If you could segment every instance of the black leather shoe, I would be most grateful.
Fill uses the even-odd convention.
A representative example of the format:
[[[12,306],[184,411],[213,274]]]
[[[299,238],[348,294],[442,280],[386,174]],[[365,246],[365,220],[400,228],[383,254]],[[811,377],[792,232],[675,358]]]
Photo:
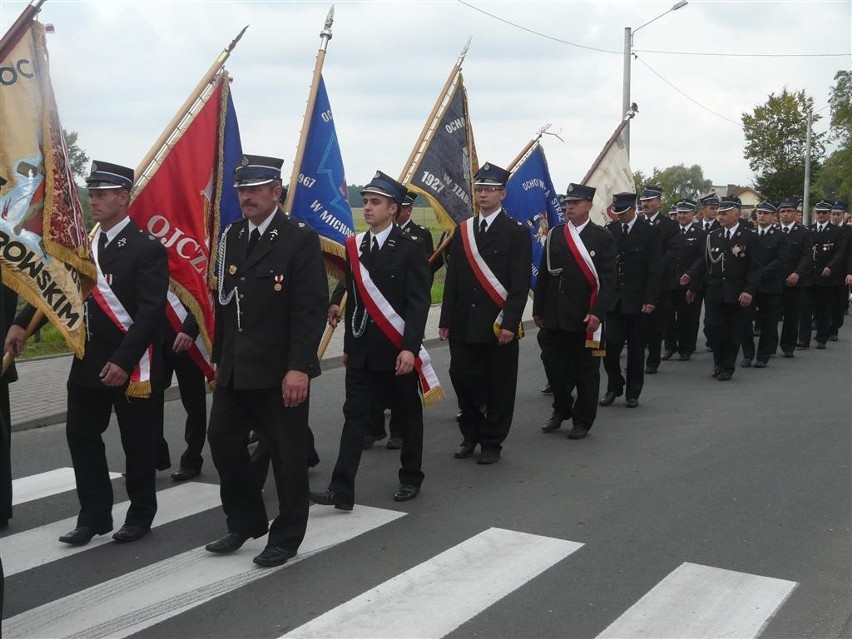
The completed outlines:
[[[252,538],[252,535],[234,532],[229,532],[224,536],[217,540],[206,545],[205,548],[208,552],[219,554],[225,554],[234,552],[240,548],[248,539]]]
[[[626,407],[629,408],[635,408],[639,406],[639,403],[638,398],[627,398],[626,401]]]
[[[420,493],[420,488],[416,486],[408,484],[400,484],[393,497],[394,501],[401,502],[410,500],[416,497]]]
[[[308,456],[308,467],[313,468],[320,464],[320,459],[318,455],[315,451]]]
[[[715,378],[718,378],[721,372],[721,370],[719,366],[714,366],[712,370],[711,376]]]
[[[112,526],[102,528],[98,528],[87,526],[79,526],[71,531],[60,536],[58,540],[63,543],[75,546],[80,546],[88,544],[94,536],[106,534],[112,530]]]
[[[458,459],[463,459],[470,458],[474,454],[477,444],[474,442],[467,441],[463,441],[458,450],[454,453],[454,457]]]
[[[784,351],[783,352],[783,357],[786,358],[793,358],[794,354],[793,350],[786,350]]]
[[[200,475],[200,469],[193,468],[189,468],[181,467],[179,470],[169,476],[173,481],[180,482],[189,480],[194,478]]]
[[[728,381],[732,379],[732,372],[723,371],[721,372],[720,372],[717,378],[720,381]]]
[[[377,442],[376,438],[370,435],[365,435],[362,444],[362,448],[365,450],[371,448]]]
[[[250,444],[258,442],[259,436],[259,432],[253,429],[252,428],[249,432],[247,439],[247,445]]]
[[[484,465],[488,465],[496,463],[499,461],[501,455],[500,451],[496,450],[482,450],[479,456],[476,461],[477,464]]]
[[[386,449],[394,450],[398,450],[402,448],[403,442],[401,437],[390,437],[386,444]]]
[[[319,505],[333,505],[337,510],[352,511],[354,507],[354,504],[350,502],[344,502],[332,489],[328,489],[322,492],[310,492],[309,495],[310,501]]]
[[[798,349],[808,349],[810,345],[802,341],[798,341],[796,345]]]
[[[754,368],[766,368],[768,364],[768,362],[764,360],[757,360],[754,365]]]
[[[545,387],[541,389],[541,393],[547,395],[552,395],[553,393],[552,389],[550,384],[548,383]]]
[[[295,551],[276,546],[267,546],[260,554],[253,558],[253,562],[258,565],[264,567],[274,567],[282,565],[296,555]]]
[[[833,334],[828,337],[829,341],[836,342],[839,340],[838,335],[834,334]]]
[[[171,466],[170,459],[166,458],[167,459],[162,459],[157,461],[156,468],[157,471],[161,471],[169,469]]]
[[[554,432],[560,429],[563,421],[566,419],[556,412],[553,412],[546,423],[546,424],[541,427],[541,430],[546,433]]]
[[[572,440],[581,439],[586,437],[589,429],[585,427],[581,426],[575,425],[567,435],[567,438]]]
[[[665,361],[670,359],[674,355],[676,351],[674,350],[668,350],[667,348],[661,356],[661,360]]]
[[[599,405],[604,406],[609,406],[613,404],[616,398],[622,395],[624,391],[607,391],[605,395],[599,401]]]
[[[818,342],[816,345],[816,349],[820,350],[824,350],[826,348],[826,344],[821,342]]]
[[[645,369],[645,374],[656,374],[658,370],[658,367],[656,366],[651,365],[647,365]]]
[[[691,354],[689,353],[680,353],[678,359],[678,361],[688,361],[690,360]]]
[[[150,527],[136,524],[129,524],[125,523],[113,536],[114,540],[119,543],[127,543],[139,540],[150,532]]]
[[[752,366],[752,359],[748,358],[744,358],[741,363],[741,367],[746,368],[748,368]]]

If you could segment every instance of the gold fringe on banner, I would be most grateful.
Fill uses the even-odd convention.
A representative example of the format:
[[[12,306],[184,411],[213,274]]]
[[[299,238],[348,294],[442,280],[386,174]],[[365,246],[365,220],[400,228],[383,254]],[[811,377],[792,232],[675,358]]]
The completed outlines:
[[[441,385],[432,389],[423,396],[423,406],[431,406],[435,404],[441,400],[445,398],[445,393]]]
[[[150,398],[152,390],[151,383],[150,381],[143,381],[139,382],[130,382],[124,394],[128,397],[141,398]]]

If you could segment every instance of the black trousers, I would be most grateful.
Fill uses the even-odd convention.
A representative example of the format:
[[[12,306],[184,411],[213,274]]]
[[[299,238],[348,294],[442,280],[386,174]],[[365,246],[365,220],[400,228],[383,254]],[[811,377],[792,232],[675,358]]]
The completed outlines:
[[[849,301],[849,288],[844,284],[833,287],[835,297],[832,306],[832,312],[830,320],[830,326],[829,331],[830,335],[836,336],[844,323],[844,315],[848,309]]]
[[[816,331],[815,338],[818,343],[826,343],[831,333],[832,324],[832,320],[835,316],[838,299],[835,286],[814,286],[812,289],[813,311],[813,316],[816,327]]]
[[[779,340],[778,333],[778,321],[781,313],[782,303],[782,294],[757,292],[752,304],[749,308],[753,311],[744,313],[745,321],[743,327],[742,347],[743,357],[749,359],[756,359],[763,362],[768,362],[770,356],[776,352]],[[752,320],[756,323],[760,333],[756,351],[755,352],[754,335]]]
[[[812,324],[814,320],[816,287],[813,286],[800,289],[800,312],[799,317],[798,340],[806,346],[810,346],[813,329]]]
[[[661,358],[661,349],[665,331],[668,309],[673,305],[673,295],[674,291],[660,291],[658,295],[658,301],[655,309],[652,313],[647,314],[646,327],[646,343],[648,352],[646,360],[646,366],[657,368],[660,364]]]
[[[398,476],[400,483],[420,487],[424,478],[422,467],[423,433],[423,409],[418,376],[415,371],[398,376],[392,371],[369,371],[348,366],[345,379],[346,397],[343,408],[344,420],[338,456],[329,487],[346,503],[355,503],[355,480],[363,448],[363,439],[374,427],[378,415],[382,415],[388,401],[400,422],[403,444],[400,454],[401,467]]]
[[[781,350],[785,352],[790,352],[794,350],[799,337],[799,326],[803,296],[808,294],[808,289],[796,287],[785,287],[782,294],[781,301],[783,318],[779,341]],[[811,333],[808,327],[808,335]]]
[[[686,289],[680,289],[671,293],[670,300],[671,304],[667,314],[666,322],[665,345],[666,350],[690,355],[696,351],[697,336],[699,327],[702,301],[700,296],[690,304],[686,300]]]
[[[633,314],[620,313],[618,306],[615,311],[606,313],[605,333],[606,341],[606,354],[604,358],[604,367],[608,376],[607,390],[620,394],[625,387],[625,378],[622,374],[620,359],[621,352],[627,345],[626,388],[626,397],[639,399],[644,384],[644,369],[645,337],[648,332],[647,323],[653,321],[650,314],[637,313]]]
[[[748,308],[743,308],[737,303],[718,303],[705,300],[705,321],[711,340],[713,351],[714,365],[723,372],[734,373],[736,361],[740,349],[743,331],[742,326],[751,315]]]
[[[12,515],[12,508],[13,500],[11,466],[11,426],[9,396],[9,383],[0,382],[0,528]]]
[[[229,531],[256,536],[266,534],[268,521],[260,485],[252,466],[246,444],[249,430],[254,428],[260,431],[265,439],[272,463],[278,498],[278,515],[269,527],[268,545],[281,547],[296,552],[304,538],[309,510],[307,457],[305,453],[307,443],[309,400],[296,407],[287,408],[283,404],[280,387],[265,389],[238,390],[219,385],[214,393],[208,435],[213,460],[220,477],[220,493]]]
[[[271,456],[268,444],[262,432],[257,432],[258,438],[257,443],[254,449],[250,454],[250,459],[252,468],[259,486],[263,489],[266,483]],[[307,433],[307,447],[308,455],[307,462],[309,467],[318,465],[320,460],[315,448],[315,442],[312,430],[308,426]]]
[[[573,332],[541,328],[538,334],[538,341],[542,351],[541,356],[548,382],[553,392],[553,411],[566,419],[573,418],[573,424],[588,429],[592,427],[597,413],[600,384],[600,358],[592,356],[592,350],[585,347],[585,331]],[[576,402],[572,397],[572,393],[576,388]]]
[[[450,338],[451,361],[449,373],[458,398],[462,414],[458,422],[464,441],[479,443],[484,450],[501,450],[503,442],[508,435],[513,419],[517,382],[519,347],[517,340],[505,345],[463,342]]]
[[[130,503],[125,522],[149,528],[157,510],[155,483],[155,464],[157,437],[163,427],[156,422],[161,419],[162,391],[154,391],[150,398],[128,398],[122,389],[95,389],[75,385],[69,381],[68,386],[66,435],[75,473],[77,492],[81,507],[76,526],[88,526],[96,528],[108,528],[112,526],[113,494],[102,435],[107,429],[112,411],[115,411],[126,459],[126,488]]]
[[[187,352],[175,353],[169,345],[164,345],[163,352],[166,379],[171,380],[173,371],[176,376],[179,387],[181,402],[186,412],[185,435],[186,448],[181,456],[180,467],[192,470],[200,470],[203,464],[202,453],[207,430],[206,381],[203,373]],[[160,452],[164,444],[160,444]]]

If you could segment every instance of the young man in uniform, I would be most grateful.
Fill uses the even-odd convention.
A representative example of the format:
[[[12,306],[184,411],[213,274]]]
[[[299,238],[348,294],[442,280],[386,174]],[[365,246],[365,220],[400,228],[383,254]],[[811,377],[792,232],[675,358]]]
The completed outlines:
[[[796,221],[798,213],[798,201],[792,198],[786,198],[780,202],[778,208],[780,228],[786,247],[785,259],[782,265],[783,290],[781,299],[783,318],[779,341],[784,358],[792,358],[798,341],[799,327],[803,304],[809,304],[813,255],[813,242],[810,230]]]

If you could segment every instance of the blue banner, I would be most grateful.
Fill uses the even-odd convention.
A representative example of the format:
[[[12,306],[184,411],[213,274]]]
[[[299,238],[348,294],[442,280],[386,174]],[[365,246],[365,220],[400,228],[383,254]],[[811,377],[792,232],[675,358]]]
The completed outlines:
[[[565,222],[557,192],[552,183],[543,148],[538,143],[535,148],[513,171],[506,188],[506,196],[503,201],[504,210],[513,218],[527,226],[530,232],[532,247],[532,271],[531,290],[535,289],[539,267],[544,245],[549,229]]]
[[[242,215],[237,194],[233,179],[234,171],[240,161],[243,154],[238,123],[231,94],[229,89],[227,97],[221,153],[222,161],[222,174],[219,210],[220,220],[220,235],[226,226],[240,219]]]
[[[295,190],[290,213],[293,218],[299,219],[310,225],[320,236],[327,263],[335,270],[345,264],[345,240],[355,233],[352,212],[348,201],[347,184],[337,136],[324,81],[321,77],[310,122],[301,166],[299,170],[298,184],[289,186]]]

